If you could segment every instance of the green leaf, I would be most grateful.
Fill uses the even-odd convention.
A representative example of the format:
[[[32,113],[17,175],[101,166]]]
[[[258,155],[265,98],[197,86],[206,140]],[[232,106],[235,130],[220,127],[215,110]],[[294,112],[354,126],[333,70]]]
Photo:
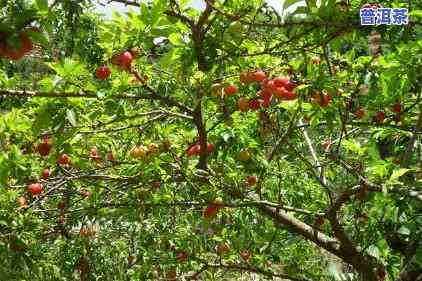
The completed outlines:
[[[36,0],[36,4],[38,9],[41,11],[47,11],[48,9],[48,1],[46,0]]]
[[[68,120],[71,124],[71,125],[75,127],[77,124],[75,114],[73,110],[69,109],[67,109],[66,114]]]
[[[26,33],[32,38],[34,42],[39,44],[44,47],[47,47],[48,45],[48,38],[42,33],[41,32],[27,31]]]
[[[391,176],[390,177],[389,181],[393,181],[397,179],[409,171],[411,169],[402,168],[401,169],[395,170],[394,170]]]

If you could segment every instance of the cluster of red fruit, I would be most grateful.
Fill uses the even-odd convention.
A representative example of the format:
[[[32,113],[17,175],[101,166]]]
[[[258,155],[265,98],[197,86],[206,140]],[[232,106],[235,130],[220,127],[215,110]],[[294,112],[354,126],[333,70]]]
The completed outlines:
[[[392,112],[395,112],[394,121],[397,123],[401,121],[402,113],[402,107],[400,102],[396,102],[392,107]],[[383,123],[386,117],[386,115],[384,111],[378,111],[373,117],[372,121],[379,124]],[[366,112],[365,108],[361,107],[359,108],[358,108],[354,114],[357,119],[362,119],[366,116]]]
[[[241,83],[246,85],[252,83],[259,83],[262,89],[257,93],[258,97],[250,100],[244,97],[240,97],[237,103],[239,110],[243,112],[250,110],[257,110],[262,107],[269,108],[273,96],[281,100],[293,100],[297,99],[297,94],[293,92],[293,91],[296,86],[288,77],[277,77],[270,79],[268,78],[266,73],[262,70],[257,70],[254,72],[241,73],[239,78]],[[235,85],[230,85],[224,88],[224,94],[227,96],[231,96],[237,93],[237,89]]]
[[[130,70],[130,67],[132,62],[137,56],[137,50],[133,48],[132,49],[115,55],[111,58],[111,63],[117,66],[123,70]],[[105,80],[110,76],[111,72],[110,68],[105,65],[101,65],[96,71],[96,77],[100,80]]]
[[[27,33],[30,32],[38,32],[38,30],[34,28],[30,28],[19,32],[18,37],[18,42],[17,46],[10,44],[9,40],[12,34],[5,32],[0,32],[0,56],[4,56],[11,60],[16,61],[20,59],[33,49],[33,43],[31,39]]]
[[[197,143],[197,144],[192,145],[186,150],[186,154],[189,156],[196,156],[200,154],[201,149],[201,145]],[[207,143],[207,149],[208,153],[212,153],[213,152],[215,148],[214,144],[210,143]]]

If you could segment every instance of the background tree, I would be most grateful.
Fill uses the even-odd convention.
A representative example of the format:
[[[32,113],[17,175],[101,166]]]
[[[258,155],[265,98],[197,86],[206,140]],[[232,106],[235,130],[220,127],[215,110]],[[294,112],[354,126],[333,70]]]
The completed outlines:
[[[282,16],[262,0],[207,1],[204,10],[191,9],[185,1],[152,1],[147,3],[124,0],[116,0],[134,8],[126,17],[115,13],[109,21],[96,14],[90,1],[17,1],[3,1],[0,26],[0,95],[1,99],[0,138],[0,280],[221,280],[228,277],[236,279],[245,272],[259,275],[262,279],[311,280],[390,280],[413,281],[422,279],[421,215],[422,41],[422,4],[418,1],[385,1],[385,7],[405,7],[411,12],[409,25],[360,26],[359,9],[365,2],[323,0],[318,4],[312,0]],[[285,9],[299,1],[284,1]]]

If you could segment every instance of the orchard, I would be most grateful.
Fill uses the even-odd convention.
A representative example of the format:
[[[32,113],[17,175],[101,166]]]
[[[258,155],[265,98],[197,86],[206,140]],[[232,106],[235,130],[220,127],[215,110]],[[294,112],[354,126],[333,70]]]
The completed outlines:
[[[353,0],[284,0],[274,6],[262,0],[151,1],[117,0],[104,1],[38,0],[2,1],[0,20],[0,280],[280,280],[307,281],[350,280],[375,281],[421,281],[422,275],[422,2],[391,0],[379,4]],[[361,26],[359,9],[366,4],[370,7],[408,8],[409,24]],[[106,17],[94,7],[102,6],[112,14]],[[117,6],[127,9],[126,13],[110,12]]]

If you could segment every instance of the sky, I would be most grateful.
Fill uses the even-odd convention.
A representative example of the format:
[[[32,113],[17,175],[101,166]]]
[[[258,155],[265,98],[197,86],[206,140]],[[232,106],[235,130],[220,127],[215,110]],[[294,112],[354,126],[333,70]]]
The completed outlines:
[[[112,3],[106,5],[105,7],[99,4],[96,5],[96,10],[106,15],[106,17],[111,17],[112,11],[114,10],[122,13],[128,11],[128,7],[121,3],[112,2]],[[281,12],[282,2],[283,4],[284,0],[267,0],[268,3],[276,9],[276,10]],[[191,6],[200,10],[205,8],[205,2],[202,0],[192,0],[191,2]],[[107,0],[102,0],[100,1],[107,4]]]

